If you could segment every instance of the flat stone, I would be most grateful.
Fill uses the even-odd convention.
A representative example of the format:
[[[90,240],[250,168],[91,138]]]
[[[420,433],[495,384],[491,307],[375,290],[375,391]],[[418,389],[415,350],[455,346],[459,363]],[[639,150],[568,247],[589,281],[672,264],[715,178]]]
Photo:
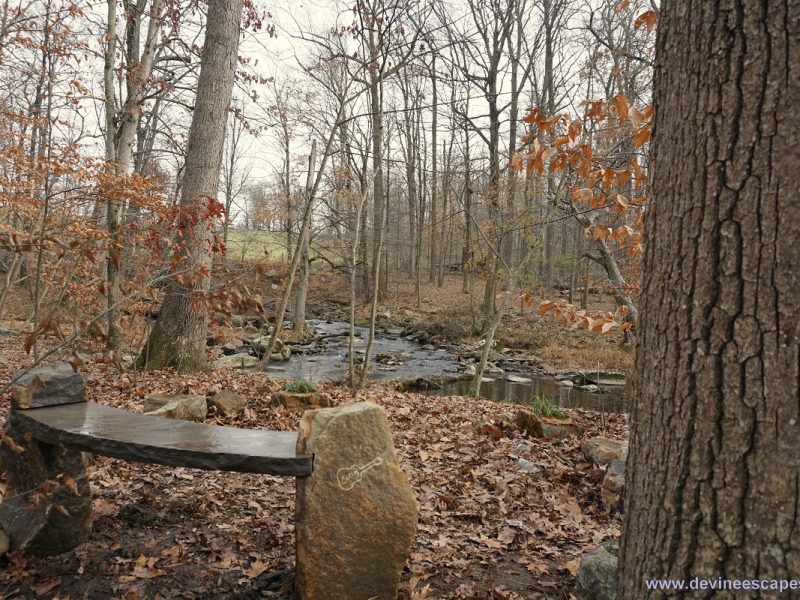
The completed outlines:
[[[258,358],[247,354],[233,354],[235,355],[225,356],[213,362],[213,368],[248,368],[256,366],[259,362]]]
[[[596,548],[584,554],[581,559],[574,593],[578,600],[617,600],[617,590],[618,540],[607,540]]]
[[[557,385],[558,385],[562,387],[571,388],[575,385],[574,384],[571,380],[567,379],[557,380]]]
[[[32,369],[22,375],[11,389],[12,400],[13,406],[19,409],[35,408],[81,402],[85,402],[85,382],[82,374],[74,370],[69,363],[59,363]]]
[[[513,375],[509,375],[505,378],[508,382],[516,384],[529,384],[533,381],[529,378]]]
[[[158,416],[175,419],[201,422],[207,417],[207,403],[205,395],[155,393],[146,397],[144,402],[143,413],[154,416]]]
[[[299,393],[279,391],[272,394],[271,399],[271,406],[281,406],[295,412],[300,412],[312,409],[326,408],[331,406],[331,400],[329,395],[323,392],[315,392]]]
[[[296,560],[296,591],[301,600],[381,599],[391,600],[397,597],[398,585],[415,533],[418,509],[408,478],[397,461],[387,419],[383,409],[373,403],[359,403],[338,408],[307,411],[300,422],[297,453],[314,455],[314,473],[297,481]]]
[[[247,400],[243,397],[229,390],[221,390],[208,399],[207,404],[209,410],[213,409],[218,415],[227,416],[235,416],[243,413],[247,404]]]
[[[626,463],[624,460],[614,460],[610,464],[603,480],[601,491],[601,497],[606,508],[610,512],[621,512],[624,508],[625,471]]]
[[[39,409],[32,411],[13,411],[12,417],[22,431],[31,432],[35,438],[57,446],[64,446],[102,455],[136,461],[179,467],[280,475],[306,476],[311,472],[313,457],[297,455],[295,450],[297,438],[296,432],[241,429],[232,427],[204,424],[131,413],[117,408],[87,402]]]
[[[581,445],[581,449],[586,459],[595,464],[602,466],[608,465],[615,460],[626,459],[628,450],[628,442],[619,440],[602,437],[595,437],[582,440]]]

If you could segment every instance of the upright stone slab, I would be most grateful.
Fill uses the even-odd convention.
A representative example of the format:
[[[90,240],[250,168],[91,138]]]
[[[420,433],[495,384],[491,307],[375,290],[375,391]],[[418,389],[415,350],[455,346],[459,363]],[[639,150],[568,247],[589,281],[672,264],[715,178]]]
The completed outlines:
[[[312,475],[297,479],[296,551],[296,591],[300,600],[393,600],[396,596],[401,573],[406,562],[415,532],[418,512],[415,498],[407,477],[397,462],[387,419],[383,409],[373,403],[359,403],[343,407],[306,411],[300,423],[296,453],[315,455]]]
[[[64,363],[34,369],[25,374],[12,389],[12,409],[5,427],[6,440],[0,442],[0,459],[7,481],[7,486],[0,507],[0,528],[6,533],[11,551],[24,548],[33,554],[50,555],[62,553],[85,541],[91,529],[91,497],[83,454],[79,451],[41,442],[28,435],[16,416],[26,410],[85,401],[85,389],[83,376]]]
[[[23,549],[37,555],[55,555],[69,550],[87,539],[91,529],[91,494],[83,454],[78,451],[40,442],[25,434],[15,424],[13,409],[4,432],[14,441],[14,447],[4,441],[0,446],[0,461],[3,465],[7,481],[6,491],[0,507],[0,526],[8,536],[11,550]]]

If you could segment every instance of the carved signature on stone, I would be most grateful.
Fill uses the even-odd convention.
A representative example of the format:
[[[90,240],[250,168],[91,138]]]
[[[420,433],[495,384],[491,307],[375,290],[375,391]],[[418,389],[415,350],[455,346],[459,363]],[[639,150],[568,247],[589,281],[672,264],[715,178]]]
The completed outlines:
[[[348,468],[340,468],[337,472],[337,480],[340,487],[346,491],[352,490],[355,485],[362,480],[363,476],[366,472],[374,467],[381,465],[384,461],[381,457],[377,457],[363,466],[354,465]]]

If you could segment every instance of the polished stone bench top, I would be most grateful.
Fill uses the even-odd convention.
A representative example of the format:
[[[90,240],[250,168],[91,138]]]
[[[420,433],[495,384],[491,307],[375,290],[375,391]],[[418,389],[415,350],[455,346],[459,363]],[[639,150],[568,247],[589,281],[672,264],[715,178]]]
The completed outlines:
[[[47,443],[75,448],[98,454],[135,461],[201,469],[297,476],[308,476],[312,471],[313,457],[309,455],[296,455],[297,432],[254,430],[205,424],[132,413],[120,409],[88,402],[80,403],[12,411],[12,421],[23,430],[31,432],[36,439]]]

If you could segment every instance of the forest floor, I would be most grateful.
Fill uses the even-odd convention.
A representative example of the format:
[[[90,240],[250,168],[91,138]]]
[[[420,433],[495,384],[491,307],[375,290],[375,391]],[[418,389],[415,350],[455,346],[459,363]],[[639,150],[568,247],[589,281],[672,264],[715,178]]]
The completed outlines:
[[[387,410],[400,462],[409,475],[421,509],[417,534],[402,582],[401,598],[504,599],[569,598],[582,552],[619,533],[620,519],[603,509],[599,494],[604,473],[586,461],[575,438],[555,440],[527,438],[514,424],[515,405],[451,396],[428,396],[397,392],[388,384],[374,384],[364,391],[328,388],[335,405],[370,399]],[[294,480],[290,478],[179,469],[93,457],[90,464],[94,521],[90,540],[66,555],[44,559],[16,553],[0,558],[0,599],[47,598],[63,600],[119,598],[130,599],[293,598],[294,528]],[[298,415],[269,406],[269,395],[281,385],[257,372],[218,370],[180,377],[169,371],[125,372],[99,361],[100,342],[82,341],[80,351],[94,357],[86,366],[88,399],[140,413],[144,396],[157,392],[189,392],[210,395],[225,388],[247,397],[249,404],[243,417],[208,419],[212,422],[246,428],[297,430]],[[621,345],[619,336],[567,330],[519,303],[511,309],[498,336],[502,345],[536,354],[545,372],[599,369],[628,372],[633,353]],[[465,344],[478,340],[477,309],[461,291],[461,275],[448,275],[443,287],[423,283],[418,306],[412,281],[391,284],[381,309],[391,311],[390,321],[424,330],[438,343]],[[325,270],[314,274],[309,292],[309,318],[346,319],[348,314],[348,282],[342,274]],[[573,409],[572,418],[587,429],[585,434],[627,439],[627,417]],[[23,351],[24,337],[0,335],[0,387],[32,360]],[[24,298],[16,297],[7,304],[6,318],[21,318],[27,311]],[[124,325],[132,347],[144,333],[141,317]],[[278,298],[269,283],[259,286],[266,306]],[[522,457],[540,469],[534,473],[522,472],[516,462]],[[0,397],[0,418],[5,419],[9,399]],[[601,297],[593,297],[593,309],[609,308]],[[356,312],[361,320],[367,316],[369,307],[363,303]],[[481,281],[476,280],[475,298],[479,298]],[[6,486],[0,473],[0,496]]]
[[[586,463],[576,439],[549,440],[528,438],[512,424],[515,406],[459,397],[427,397],[375,386],[365,392],[329,389],[335,405],[370,399],[387,410],[400,462],[409,475],[421,509],[417,534],[403,579],[401,598],[504,599],[569,598],[581,553],[619,532],[619,519],[603,510],[599,497],[603,471]],[[53,558],[35,558],[18,552],[0,559],[0,598],[141,599],[292,598],[293,559],[294,479],[269,476],[212,472],[131,463],[95,456],[90,466],[94,519],[90,540],[69,553]],[[279,386],[259,373],[223,370],[179,377],[170,371],[123,373],[100,363],[88,363],[88,399],[139,412],[145,395],[155,392],[186,392],[211,394],[225,387],[248,398],[249,405],[243,417],[209,420],[245,428],[297,429],[298,416],[269,406],[269,394]],[[627,416],[571,411],[575,420],[586,427],[587,435],[627,438]],[[5,381],[30,359],[6,346],[0,381]],[[528,459],[541,469],[535,473],[521,472],[516,459]],[[3,398],[0,414],[4,419],[9,401]]]

